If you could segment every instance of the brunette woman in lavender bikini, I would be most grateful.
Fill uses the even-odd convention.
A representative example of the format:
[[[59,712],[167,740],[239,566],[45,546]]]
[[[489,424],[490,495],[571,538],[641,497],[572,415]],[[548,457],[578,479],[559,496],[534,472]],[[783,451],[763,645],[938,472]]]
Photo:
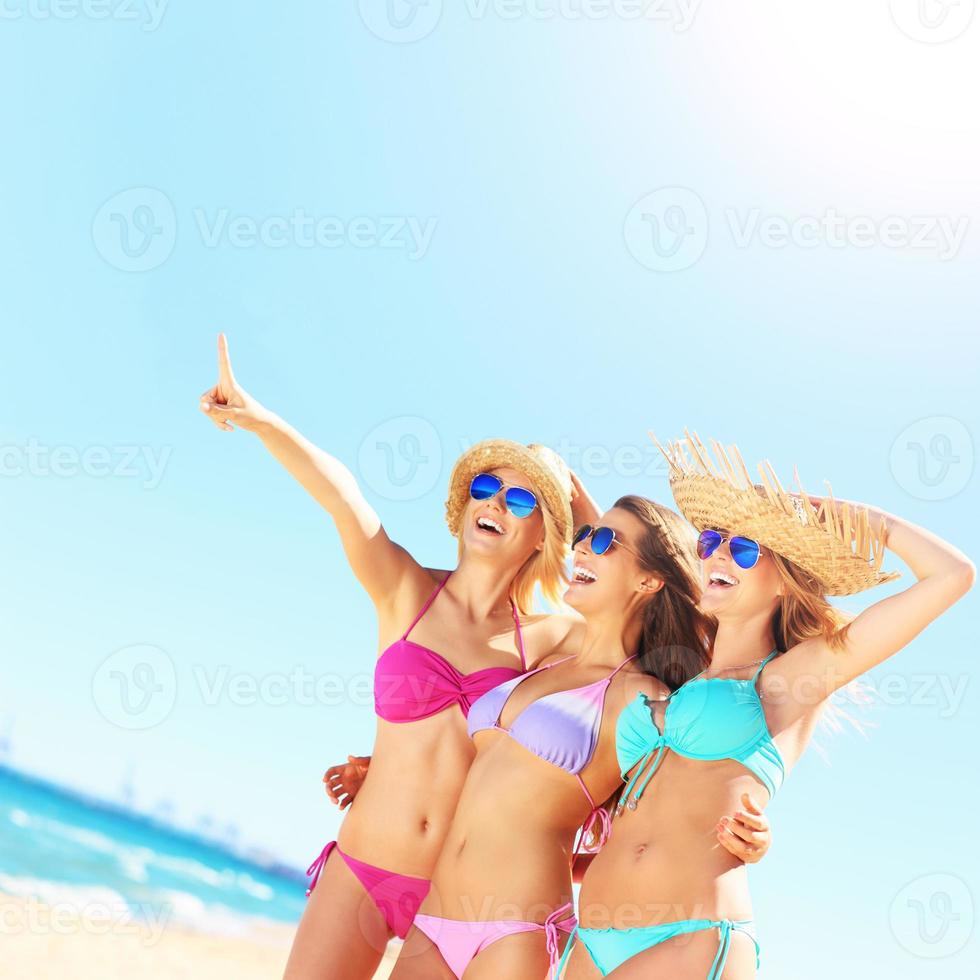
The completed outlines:
[[[463,454],[453,470],[446,512],[450,530],[458,539],[458,566],[451,572],[425,568],[389,538],[349,470],[251,397],[233,376],[226,339],[219,336],[219,382],[202,395],[201,408],[221,430],[250,430],[333,518],[351,569],[374,602],[380,628],[375,675],[375,701],[378,718],[374,761],[355,806],[350,809],[337,841],[329,843],[311,867],[312,891],[286,967],[287,980],[366,980],[374,975],[390,936],[404,937],[425,893],[474,752],[465,727],[469,707],[485,691],[535,665],[546,652],[565,651],[581,626],[570,616],[528,614],[535,585],[547,599],[556,601],[566,580],[564,566],[571,534],[571,477],[561,458],[546,448],[496,440],[480,443]]]

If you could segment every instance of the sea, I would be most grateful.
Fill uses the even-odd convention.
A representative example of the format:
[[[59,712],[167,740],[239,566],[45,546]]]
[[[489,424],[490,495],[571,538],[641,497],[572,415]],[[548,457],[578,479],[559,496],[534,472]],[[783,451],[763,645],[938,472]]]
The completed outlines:
[[[95,799],[0,764],[0,893],[88,912],[166,921],[211,934],[248,935],[262,924],[298,922],[305,903],[306,880],[301,871],[172,826],[119,805]]]

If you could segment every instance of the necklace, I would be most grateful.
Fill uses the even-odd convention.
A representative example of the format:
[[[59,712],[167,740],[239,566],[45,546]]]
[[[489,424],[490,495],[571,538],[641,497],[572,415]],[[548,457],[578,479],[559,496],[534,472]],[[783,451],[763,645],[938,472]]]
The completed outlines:
[[[755,666],[764,662],[768,658],[764,657],[755,661],[740,665],[734,665],[729,667],[721,668],[718,673],[746,669]],[[705,676],[708,672],[709,668],[702,672]]]

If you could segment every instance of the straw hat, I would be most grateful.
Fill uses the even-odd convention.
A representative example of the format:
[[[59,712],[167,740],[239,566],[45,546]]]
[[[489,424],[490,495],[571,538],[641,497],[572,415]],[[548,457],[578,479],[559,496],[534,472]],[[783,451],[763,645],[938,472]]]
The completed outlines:
[[[477,443],[462,454],[455,464],[449,481],[449,494],[446,504],[446,520],[452,535],[458,536],[463,512],[469,499],[469,488],[474,475],[500,467],[507,467],[519,470],[526,475],[533,486],[529,487],[553,515],[565,548],[570,546],[572,531],[571,494],[572,488],[570,472],[563,459],[548,447],[538,444],[523,445],[505,439],[492,439]]]
[[[769,461],[758,465],[763,483],[755,485],[736,446],[726,448],[712,439],[715,461],[696,434],[685,431],[686,439],[674,441],[664,448],[651,432],[651,437],[670,464],[670,484],[679,510],[699,532],[708,527],[750,537],[809,572],[821,582],[824,594],[834,596],[850,595],[898,578],[899,574],[880,571],[885,549],[884,521],[876,531],[871,528],[866,508],[842,505],[839,510],[828,483],[828,496],[815,507],[794,471],[799,495],[784,491]]]

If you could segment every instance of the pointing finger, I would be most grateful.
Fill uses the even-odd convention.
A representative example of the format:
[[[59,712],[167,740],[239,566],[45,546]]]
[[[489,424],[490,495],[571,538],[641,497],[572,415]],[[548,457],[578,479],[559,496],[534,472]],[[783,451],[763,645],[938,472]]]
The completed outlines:
[[[227,339],[224,333],[219,333],[218,338],[219,386],[226,388],[231,388],[236,384],[231,366]]]

